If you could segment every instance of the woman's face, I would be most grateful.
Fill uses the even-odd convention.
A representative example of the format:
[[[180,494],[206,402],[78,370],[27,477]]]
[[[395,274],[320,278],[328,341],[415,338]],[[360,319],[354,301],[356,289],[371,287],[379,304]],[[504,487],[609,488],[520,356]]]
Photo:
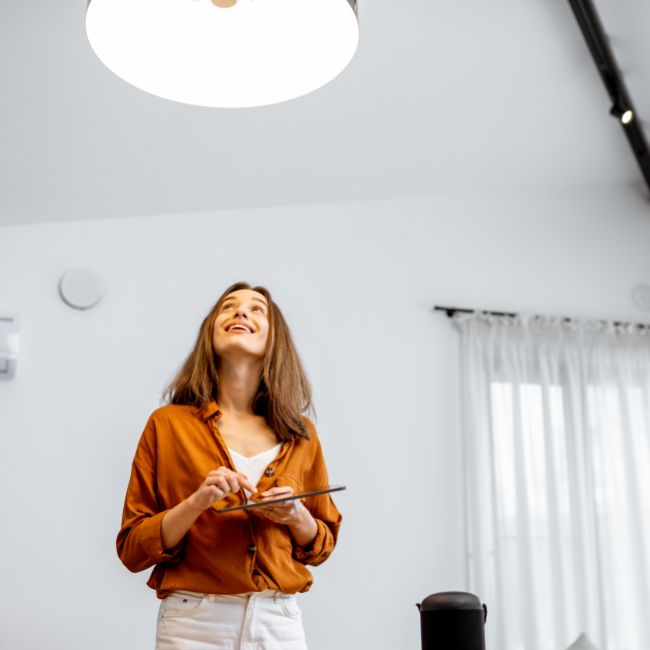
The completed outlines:
[[[213,339],[213,347],[219,357],[248,355],[260,359],[264,358],[269,333],[268,306],[266,298],[261,294],[253,290],[243,289],[228,294],[214,320]]]

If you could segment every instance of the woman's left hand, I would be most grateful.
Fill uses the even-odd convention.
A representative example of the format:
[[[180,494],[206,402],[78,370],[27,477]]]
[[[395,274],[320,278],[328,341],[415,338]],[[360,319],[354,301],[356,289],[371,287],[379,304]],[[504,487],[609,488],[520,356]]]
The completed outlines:
[[[311,543],[317,535],[318,527],[315,519],[305,505],[300,500],[296,499],[291,501],[271,505],[257,509],[259,514],[274,522],[288,526],[293,538],[298,545],[305,547]],[[293,488],[286,486],[272,488],[261,493],[262,500],[273,500],[293,495]]]
[[[296,499],[288,502],[274,504],[257,509],[259,513],[274,522],[292,526],[302,523],[306,517],[311,517],[310,513],[300,500]],[[260,502],[276,500],[285,497],[292,496],[294,492],[293,488],[286,486],[275,487],[260,493]]]

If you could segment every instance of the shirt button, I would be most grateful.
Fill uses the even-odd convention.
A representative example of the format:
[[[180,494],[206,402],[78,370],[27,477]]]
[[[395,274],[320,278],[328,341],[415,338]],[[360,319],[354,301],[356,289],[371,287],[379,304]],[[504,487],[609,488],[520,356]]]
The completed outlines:
[[[266,476],[269,477],[273,476],[275,472],[273,467],[270,466],[266,468],[265,473]]]
[[[256,551],[257,550],[255,545],[251,545],[248,547],[248,551],[251,555],[255,553]]]

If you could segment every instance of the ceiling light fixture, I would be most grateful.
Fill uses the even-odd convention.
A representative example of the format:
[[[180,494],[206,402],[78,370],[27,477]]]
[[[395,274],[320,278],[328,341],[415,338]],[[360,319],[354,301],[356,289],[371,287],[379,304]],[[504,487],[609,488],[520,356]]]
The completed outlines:
[[[151,94],[182,103],[211,107],[248,107],[274,104],[304,95],[323,86],[344,70],[356,52],[359,36],[356,0],[89,0],[86,18],[86,30],[89,41],[98,58],[114,73],[129,83]]]
[[[650,150],[638,113],[635,109],[612,51],[609,40],[596,10],[593,0],[568,0],[571,6],[602,80],[613,104],[610,113],[616,116],[619,120],[648,187],[650,188]]]
[[[618,103],[615,103],[610,110],[610,114],[617,118],[624,125],[630,124],[634,118],[634,111],[630,109],[625,109],[621,107]]]

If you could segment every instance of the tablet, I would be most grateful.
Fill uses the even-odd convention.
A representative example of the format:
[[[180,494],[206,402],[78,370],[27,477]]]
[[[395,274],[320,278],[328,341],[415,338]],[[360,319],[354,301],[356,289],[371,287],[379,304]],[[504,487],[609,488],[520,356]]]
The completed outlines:
[[[235,506],[224,508],[218,508],[212,507],[213,510],[219,513],[223,513],[241,510],[247,510],[282,503],[313,496],[345,490],[346,486],[339,485],[335,486],[330,486],[322,489],[275,499],[259,502],[251,502],[244,505]]]

